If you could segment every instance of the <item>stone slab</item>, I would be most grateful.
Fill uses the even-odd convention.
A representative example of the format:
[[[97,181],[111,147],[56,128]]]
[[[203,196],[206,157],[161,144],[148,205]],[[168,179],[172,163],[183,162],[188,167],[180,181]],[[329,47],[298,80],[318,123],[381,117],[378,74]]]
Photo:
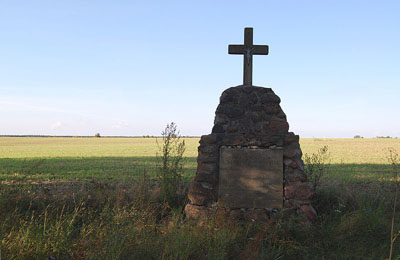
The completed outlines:
[[[226,207],[235,208],[283,208],[283,150],[236,148],[224,147],[223,145],[220,149],[219,187],[218,198],[219,202]]]

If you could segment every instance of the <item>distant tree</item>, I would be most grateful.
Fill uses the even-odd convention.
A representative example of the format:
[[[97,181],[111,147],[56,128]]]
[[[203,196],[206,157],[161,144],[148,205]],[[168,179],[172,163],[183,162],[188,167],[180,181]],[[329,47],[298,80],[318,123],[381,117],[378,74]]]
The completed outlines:
[[[363,138],[363,137],[359,135],[355,135],[354,138]]]
[[[101,137],[100,134],[101,133],[96,133],[94,136],[94,137],[99,138]]]

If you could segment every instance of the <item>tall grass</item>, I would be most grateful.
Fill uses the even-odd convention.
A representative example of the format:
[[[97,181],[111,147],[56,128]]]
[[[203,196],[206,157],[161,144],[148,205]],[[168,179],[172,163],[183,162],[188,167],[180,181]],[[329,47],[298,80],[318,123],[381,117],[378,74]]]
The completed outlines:
[[[392,213],[391,226],[390,240],[391,238],[390,244],[389,259],[391,260],[393,255],[393,248],[395,240],[397,239],[400,234],[400,230],[395,233],[394,235],[395,223],[397,201],[399,189],[399,185],[400,183],[398,178],[399,174],[399,170],[398,166],[399,162],[399,156],[397,152],[393,149],[389,149],[388,154],[388,160],[392,166],[392,170],[394,182],[394,193]]]
[[[95,183],[82,189],[65,191],[71,192],[69,196],[51,197],[44,192],[45,188],[35,189],[10,188],[6,191],[2,189],[1,200],[1,217],[0,236],[2,256],[6,259],[46,259],[50,257],[57,259],[159,259],[163,258],[172,259],[201,259],[205,258],[214,259],[223,259],[234,251],[236,246],[242,244],[244,229],[231,222],[219,221],[210,222],[207,226],[197,226],[190,222],[186,222],[180,208],[172,209],[167,205],[162,203],[161,198],[154,194],[150,196],[143,196],[137,187],[118,193],[115,189],[126,189],[125,185],[105,187],[102,183]]]
[[[295,219],[278,215],[273,223],[242,223],[234,222],[225,216],[217,213],[201,226],[185,219],[182,210],[183,204],[173,208],[163,202],[157,181],[148,180],[143,176],[144,181],[109,184],[97,181],[74,186],[53,187],[47,186],[2,187],[0,194],[0,247],[3,259],[47,259],[51,257],[58,259],[382,259],[386,255],[390,241],[388,231],[391,227],[391,209],[390,190],[382,189],[380,183],[366,187],[354,185],[321,186],[313,200],[313,204],[320,215],[317,223],[311,227],[303,225]],[[393,244],[393,255],[399,255],[399,245]],[[144,184],[146,189],[139,188]]]

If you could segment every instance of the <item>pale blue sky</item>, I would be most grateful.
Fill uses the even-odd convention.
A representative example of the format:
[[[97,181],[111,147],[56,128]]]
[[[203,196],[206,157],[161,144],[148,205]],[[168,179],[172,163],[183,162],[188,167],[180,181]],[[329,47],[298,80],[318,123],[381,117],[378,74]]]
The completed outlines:
[[[103,135],[158,135],[168,122],[175,121],[184,135],[199,135],[211,133],[215,111],[222,90],[242,83],[242,57],[226,53],[228,44],[243,44],[243,27],[254,27],[254,44],[269,44],[271,53],[267,56],[254,56],[253,84],[272,88],[282,99],[281,105],[287,116],[291,130],[303,137],[352,137],[357,134],[367,137],[382,135],[400,136],[400,1],[215,1],[36,1],[0,0],[0,134],[92,135],[98,131]]]

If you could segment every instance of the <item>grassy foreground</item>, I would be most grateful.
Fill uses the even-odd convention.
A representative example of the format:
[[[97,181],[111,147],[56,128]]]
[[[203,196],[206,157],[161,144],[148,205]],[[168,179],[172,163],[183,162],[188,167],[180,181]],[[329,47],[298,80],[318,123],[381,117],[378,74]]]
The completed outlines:
[[[205,226],[198,226],[184,218],[182,209],[185,204],[184,198],[179,207],[171,208],[159,200],[159,190],[155,175],[157,144],[155,139],[139,138],[7,138],[0,138],[0,250],[2,259],[318,259],[383,259],[389,255],[391,211],[393,196],[393,186],[392,169],[387,160],[386,149],[390,147],[400,151],[400,139],[301,139],[302,152],[311,154],[327,144],[331,155],[328,175],[323,178],[323,184],[314,198],[313,204],[319,214],[318,222],[311,228],[279,215],[274,225],[251,223],[235,223],[217,213]],[[195,173],[198,138],[188,138],[187,144],[185,177],[188,184]],[[395,244],[395,255],[400,255],[400,245]],[[183,196],[187,190],[187,185],[180,192]],[[396,225],[395,231],[399,230],[400,226]],[[400,217],[395,221],[400,224]]]

